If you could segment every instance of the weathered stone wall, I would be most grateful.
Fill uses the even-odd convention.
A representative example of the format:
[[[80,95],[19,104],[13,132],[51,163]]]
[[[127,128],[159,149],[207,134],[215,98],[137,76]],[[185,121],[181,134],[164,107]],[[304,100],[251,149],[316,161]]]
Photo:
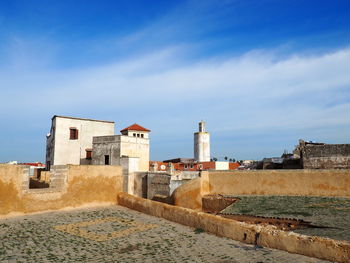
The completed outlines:
[[[52,170],[50,175],[52,184],[49,188],[37,189],[29,189],[29,178],[28,173],[29,171],[27,167],[12,165],[0,165],[0,216],[16,213],[28,213],[41,211],[54,210],[69,207],[75,207],[88,205],[111,204],[116,203],[116,194],[123,191],[123,178],[121,166],[95,166],[91,165],[83,166],[77,165],[59,166]]]
[[[174,191],[173,198],[176,205],[193,209],[201,209],[202,205],[201,199],[204,195],[211,194],[236,195],[295,195],[318,196],[337,196],[350,197],[350,170],[258,170],[254,171],[205,171],[201,173],[201,177],[181,186]]]
[[[304,169],[350,169],[350,144],[327,144],[325,145],[307,145],[302,147],[301,151]]]
[[[155,195],[170,196],[170,180],[171,176],[169,174],[163,173],[149,173],[151,172],[147,173],[147,197],[148,199],[152,199]]]
[[[201,212],[197,212],[193,210],[144,199],[129,195],[121,192],[118,196],[118,204],[140,212],[159,217],[188,226],[196,228],[201,228],[208,232],[221,236],[247,243],[286,251],[338,262],[350,262],[350,244],[344,241],[340,241],[319,237],[312,237],[284,231],[278,230],[273,226],[261,226],[249,224],[212,215]]]

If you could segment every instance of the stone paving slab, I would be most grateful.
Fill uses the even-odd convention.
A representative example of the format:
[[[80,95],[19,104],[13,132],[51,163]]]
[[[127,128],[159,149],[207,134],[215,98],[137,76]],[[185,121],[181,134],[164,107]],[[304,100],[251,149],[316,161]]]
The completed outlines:
[[[321,260],[277,250],[256,247],[225,238],[219,237],[206,233],[162,219],[143,214],[120,206],[109,206],[105,207],[79,209],[68,211],[60,211],[22,216],[0,220],[0,262],[135,262],[192,262],[245,263],[280,262],[293,263],[300,262],[304,263],[329,262]]]

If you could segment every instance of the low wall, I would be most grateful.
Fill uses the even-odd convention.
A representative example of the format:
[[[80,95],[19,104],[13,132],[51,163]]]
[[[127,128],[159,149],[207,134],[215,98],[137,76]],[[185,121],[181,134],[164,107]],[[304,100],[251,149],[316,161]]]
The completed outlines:
[[[27,213],[60,209],[68,207],[76,207],[88,205],[111,204],[116,204],[116,194],[123,191],[123,181],[122,168],[118,166],[71,165],[59,167],[60,171],[52,172],[52,174],[60,175],[53,178],[57,181],[51,181],[54,187],[39,189],[29,189],[29,179],[28,168],[23,166],[9,165],[0,165],[0,216],[19,213]]]
[[[193,183],[192,181],[187,184],[181,186],[174,191],[173,198],[176,205],[193,209],[201,209],[201,199],[204,195],[211,194],[238,195],[274,195],[315,196],[327,196],[350,197],[350,170],[255,170],[253,171],[208,171],[202,172],[198,182]]]
[[[247,243],[272,248],[283,250],[290,252],[323,259],[340,262],[350,262],[350,243],[342,241],[338,241],[319,237],[312,237],[279,230],[272,226],[260,226],[248,224],[204,213],[181,207],[173,206],[162,203],[140,198],[124,193],[118,193],[118,204],[140,212],[159,217],[188,226],[197,228],[201,228],[208,232],[221,236]]]

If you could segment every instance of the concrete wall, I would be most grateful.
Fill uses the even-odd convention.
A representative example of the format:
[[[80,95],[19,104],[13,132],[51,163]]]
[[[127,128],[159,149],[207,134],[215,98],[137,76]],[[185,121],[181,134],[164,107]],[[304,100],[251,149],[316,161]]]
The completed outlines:
[[[312,237],[284,231],[278,230],[273,226],[258,226],[232,220],[180,207],[173,206],[162,203],[144,199],[129,195],[121,192],[118,196],[118,204],[150,215],[159,217],[185,225],[196,228],[201,228],[210,233],[247,243],[272,248],[284,250],[292,253],[296,253],[328,260],[340,262],[350,262],[350,245],[348,242],[338,241],[320,237]]]
[[[201,177],[181,186],[174,191],[173,196],[174,200],[177,205],[194,209],[201,209],[201,197],[207,194],[245,195],[297,195],[320,196],[337,196],[350,197],[350,170],[258,170],[256,171],[205,171],[201,173]]]
[[[116,204],[116,194],[123,191],[124,177],[123,178],[121,167],[117,166],[95,166],[91,165],[83,166],[67,165],[65,172],[63,167],[60,167],[61,171],[53,169],[52,173],[57,175],[50,178],[57,180],[56,185],[58,187],[53,187],[41,189],[29,189],[29,178],[28,173],[29,171],[27,167],[12,165],[0,165],[0,216],[16,213],[28,213],[41,211],[54,210],[69,207],[76,207],[88,205]]]
[[[114,122],[101,121],[75,118],[61,117],[58,116],[53,119],[52,126],[50,131],[51,135],[47,139],[47,161],[52,165],[81,164],[90,164],[91,160],[86,159],[86,149],[92,149],[92,140],[93,136],[114,135]],[[70,128],[74,127],[78,129],[78,139],[74,140],[70,140]]]

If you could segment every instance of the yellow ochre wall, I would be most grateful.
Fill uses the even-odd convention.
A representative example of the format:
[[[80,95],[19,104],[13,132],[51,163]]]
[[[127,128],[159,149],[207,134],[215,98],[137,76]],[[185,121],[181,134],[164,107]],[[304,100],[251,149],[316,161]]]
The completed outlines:
[[[350,263],[350,243],[344,241],[340,241],[319,237],[313,237],[302,235],[295,233],[278,230],[273,226],[259,226],[236,221],[181,207],[169,205],[163,203],[137,197],[124,193],[118,193],[118,204],[140,212],[159,217],[185,225],[196,228],[201,228],[206,231],[213,234],[229,238],[243,242],[260,246],[279,249],[308,256],[315,257],[332,261]]]
[[[198,182],[185,184],[176,189],[173,194],[174,201],[176,205],[193,209],[201,209],[201,199],[203,195],[210,194],[241,195],[290,195],[327,196],[350,197],[350,170],[256,170],[254,171],[208,171],[202,172]]]
[[[61,189],[53,189],[49,188],[39,189],[25,189],[23,185],[28,174],[23,173],[23,167],[14,165],[0,165],[0,216],[19,213],[27,213],[51,210],[55,210],[70,207],[74,207],[96,205],[116,204],[116,197],[118,192],[122,192],[124,181],[122,173],[122,168],[118,166],[77,165],[68,165],[66,174],[65,183]]]

